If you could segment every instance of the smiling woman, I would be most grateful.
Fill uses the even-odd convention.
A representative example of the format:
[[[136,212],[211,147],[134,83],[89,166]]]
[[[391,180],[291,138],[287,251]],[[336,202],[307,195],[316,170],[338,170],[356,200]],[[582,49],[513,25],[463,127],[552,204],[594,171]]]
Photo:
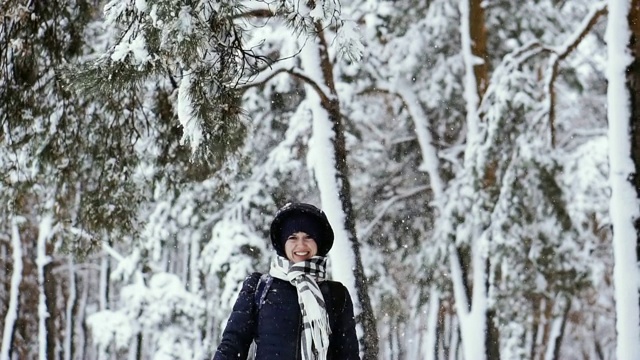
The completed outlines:
[[[247,359],[251,342],[255,342],[255,359],[310,360],[344,359],[349,360],[360,359],[352,302],[347,290],[341,283],[326,280],[326,256],[333,244],[334,234],[325,214],[313,205],[300,203],[286,205],[277,212],[270,228],[270,238],[276,253],[271,262],[271,268],[268,274],[253,273],[244,283],[222,336],[221,342],[214,356],[213,360],[234,359]]]
[[[317,246],[315,240],[307,233],[300,231],[301,232],[296,232],[290,235],[285,243],[285,251],[287,258],[295,263],[311,259],[313,257],[317,254]]]

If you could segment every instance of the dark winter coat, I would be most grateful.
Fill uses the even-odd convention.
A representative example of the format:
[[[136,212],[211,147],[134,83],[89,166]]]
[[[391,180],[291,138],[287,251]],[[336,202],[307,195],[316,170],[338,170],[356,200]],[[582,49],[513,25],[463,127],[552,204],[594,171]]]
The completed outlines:
[[[254,273],[244,281],[243,286],[223,334],[222,340],[212,360],[246,359],[251,342],[255,339],[257,345],[256,360],[292,360],[301,359],[300,340],[302,329],[302,321],[296,288],[288,282],[275,278],[269,288],[262,306],[259,310],[255,300],[255,293],[260,277],[260,273]],[[359,351],[354,319],[352,302],[346,288],[341,283],[333,289],[344,291],[344,296],[332,296],[341,300],[327,301],[333,309],[327,309],[331,331],[328,355],[327,360],[354,360],[359,359]]]

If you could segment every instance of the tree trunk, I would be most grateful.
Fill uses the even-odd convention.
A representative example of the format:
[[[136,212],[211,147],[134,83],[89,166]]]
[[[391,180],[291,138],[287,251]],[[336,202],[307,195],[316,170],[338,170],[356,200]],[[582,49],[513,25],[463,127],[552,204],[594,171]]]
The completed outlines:
[[[489,57],[487,51],[487,31],[485,23],[484,9],[482,5],[483,0],[471,0],[469,5],[470,7],[470,36],[472,41],[471,48],[473,55],[483,60],[483,62],[474,66],[474,72],[477,83],[477,91],[480,99],[482,97],[488,85],[489,79],[489,66],[488,61]]]
[[[640,0],[632,0],[628,20],[631,36],[628,48],[632,58],[632,62],[628,67],[626,72],[627,76],[626,82],[628,91],[630,95],[630,114],[631,158],[635,166],[635,172],[632,176],[631,181],[637,196],[640,200]],[[640,260],[640,216],[635,219],[634,225],[636,233],[636,259]]]
[[[368,359],[373,360],[378,358],[378,343],[376,322],[371,303],[368,290],[368,281],[364,273],[360,251],[360,245],[356,235],[355,225],[355,221],[352,207],[350,186],[348,178],[348,169],[346,159],[346,154],[344,132],[344,127],[339,115],[339,108],[337,105],[330,117],[334,124],[333,128],[336,134],[335,142],[335,149],[337,170],[341,185],[340,192],[340,199],[345,215],[345,227],[349,235],[349,241],[351,244],[355,259],[355,265],[354,274],[356,281],[356,286],[358,295],[362,308],[362,314],[361,319],[364,330],[364,360]]]
[[[86,274],[82,279],[81,285],[82,287],[82,295],[78,307],[77,315],[76,317],[77,321],[80,325],[81,333],[79,337],[79,341],[78,348],[79,354],[78,358],[82,359],[88,357],[90,341],[88,339],[90,332],[87,322],[85,320],[86,311],[89,294],[89,291],[91,274]]]
[[[38,325],[39,359],[56,359],[55,353],[57,334],[55,323],[57,317],[56,298],[56,281],[54,276],[51,271],[53,265],[51,261],[51,256],[53,252],[53,246],[49,241],[51,234],[53,222],[53,215],[46,213],[42,218],[39,223],[37,231],[37,239],[35,257],[35,261],[37,270],[38,288],[38,303],[37,307],[38,321]]]
[[[489,83],[489,56],[487,48],[487,29],[485,23],[485,17],[483,5],[483,0],[471,0],[469,5],[470,9],[469,17],[470,27],[470,36],[472,41],[471,50],[474,56],[484,61],[474,66],[474,74],[476,79],[478,98],[481,100]],[[499,344],[499,331],[495,323],[496,310],[491,309],[487,309],[486,318],[486,323],[485,348],[488,359],[500,359]],[[487,271],[491,271],[492,267],[488,258],[486,266]],[[488,292],[489,284],[486,284]],[[486,278],[489,279],[489,273]]]
[[[136,360],[142,360],[142,356],[143,352],[142,350],[143,344],[143,335],[141,330],[137,335],[136,338]]]
[[[46,359],[57,359],[56,352],[58,334],[56,321],[59,319],[59,312],[57,306],[57,282],[53,270],[56,264],[52,261],[49,261],[43,268],[44,281],[45,303],[48,315],[45,321],[46,333]],[[50,243],[46,243],[46,254],[48,258],[52,257],[54,246]]]
[[[631,115],[630,119],[631,141],[631,157],[635,166],[635,171],[631,180],[639,199],[640,197],[640,0],[632,0],[628,19],[629,27],[631,31],[631,37],[628,48],[632,56],[632,62],[627,69],[627,86],[630,96],[630,107]],[[640,259],[640,217],[634,222],[637,236],[636,246],[637,258]]]
[[[429,299],[427,307],[427,323],[425,336],[428,338],[424,341],[426,354],[425,352],[422,357],[426,360],[434,360],[438,358],[438,342],[440,333],[438,325],[439,310],[441,306],[440,299],[440,294],[435,285],[431,285],[429,295]]]
[[[569,315],[572,303],[571,298],[567,298],[566,301],[565,310],[562,315],[560,328],[558,333],[554,341],[553,360],[557,360],[561,359],[560,356],[561,345],[563,340]]]
[[[491,360],[495,360],[500,359],[500,351],[499,334],[498,329],[495,323],[497,315],[495,309],[489,308],[486,313],[486,317],[487,331],[485,338],[485,347],[487,355],[487,359]]]
[[[334,135],[332,139],[335,157],[335,163],[339,198],[344,215],[344,226],[347,232],[349,242],[354,255],[354,274],[357,294],[362,312],[359,319],[363,327],[363,360],[378,360],[379,349],[376,322],[368,290],[368,282],[365,276],[360,251],[360,247],[355,228],[355,219],[352,206],[346,146],[343,121],[340,111],[340,106],[333,77],[333,65],[329,57],[327,43],[325,38],[322,24],[318,21],[315,25],[319,41],[319,53],[321,69],[325,83],[331,93],[331,98],[321,98],[321,104],[328,113]]]
[[[635,82],[637,72],[633,69],[637,63],[635,58],[628,57],[629,49],[635,57],[638,6],[636,0],[623,1],[611,0],[609,4],[609,20],[605,36],[609,61],[607,69],[608,80],[607,99],[607,109],[609,125],[609,178],[611,190],[609,211],[613,230],[614,278],[614,287],[616,314],[617,345],[616,350],[618,358],[624,358],[631,354],[640,354],[640,314],[638,294],[638,253],[633,249],[638,247],[638,236],[637,229],[640,205],[637,196],[637,188],[634,183],[637,169],[633,159],[638,146],[633,144],[633,138],[637,132],[633,128],[638,122],[633,118],[637,116],[637,94],[633,92],[637,88]],[[611,21],[626,18],[630,21]]]
[[[100,281],[99,295],[100,303],[100,310],[104,310],[109,309],[110,296],[109,291],[110,287],[111,265],[111,261],[110,257],[106,254],[104,254],[101,260]],[[110,248],[114,245],[110,238],[108,241],[108,245]]]
[[[66,305],[65,326],[64,350],[64,360],[72,360],[74,356],[75,347],[74,349],[75,325],[75,315],[78,309],[77,292],[77,278],[73,256],[69,256],[68,259],[69,276],[68,293]]]
[[[43,358],[46,353],[46,348],[42,345],[46,341],[40,332],[44,332],[44,321],[41,321],[41,315],[39,312],[41,301],[42,290],[40,286],[41,282],[37,261],[37,228],[27,221],[26,218],[20,217],[22,222],[19,231],[16,226],[16,232],[20,232],[16,237],[20,240],[23,254],[22,259],[22,268],[21,281],[19,285],[19,311],[11,345],[11,352],[20,359],[38,359],[41,353]]]

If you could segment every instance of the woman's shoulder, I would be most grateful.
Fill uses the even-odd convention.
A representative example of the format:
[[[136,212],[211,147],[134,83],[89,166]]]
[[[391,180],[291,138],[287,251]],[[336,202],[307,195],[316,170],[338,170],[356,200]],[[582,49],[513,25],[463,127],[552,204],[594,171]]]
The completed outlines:
[[[257,272],[253,272],[253,273],[245,277],[244,281],[243,282],[243,288],[248,288],[255,289],[257,286],[259,282],[262,275],[261,273]]]
[[[324,280],[323,283],[328,284],[324,286],[328,286],[333,291],[337,291],[348,292],[347,288],[345,287],[343,283],[338,281],[332,280]]]
[[[320,285],[321,291],[322,289],[324,297],[331,296],[331,302],[338,308],[343,308],[346,303],[346,299],[350,297],[348,290],[340,281],[325,280]]]

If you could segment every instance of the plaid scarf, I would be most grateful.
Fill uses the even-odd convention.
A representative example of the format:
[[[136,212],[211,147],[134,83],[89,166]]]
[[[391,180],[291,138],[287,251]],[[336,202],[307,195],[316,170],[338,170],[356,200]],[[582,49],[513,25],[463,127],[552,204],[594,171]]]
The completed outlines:
[[[294,263],[286,258],[276,255],[271,262],[270,275],[289,282],[296,287],[302,318],[303,329],[301,337],[302,360],[326,360],[328,351],[330,328],[326,306],[318,282],[325,281],[326,271],[326,257],[317,256],[302,262]]]

